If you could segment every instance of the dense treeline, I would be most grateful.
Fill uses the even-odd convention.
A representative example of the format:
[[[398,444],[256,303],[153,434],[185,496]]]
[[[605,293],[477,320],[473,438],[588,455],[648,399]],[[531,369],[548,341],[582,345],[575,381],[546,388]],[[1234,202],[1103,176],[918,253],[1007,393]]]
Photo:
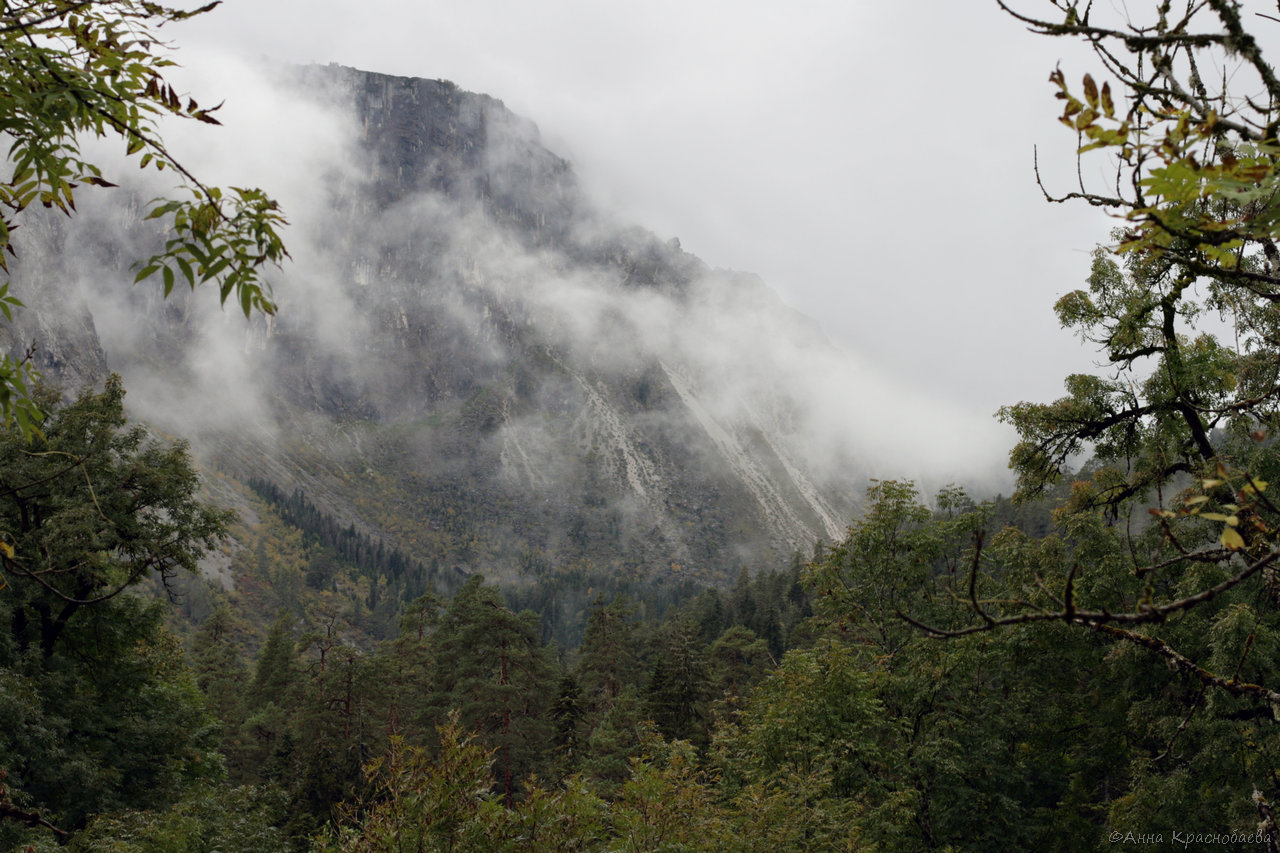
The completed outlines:
[[[771,649],[781,655],[781,641],[804,607],[798,581],[801,559],[797,554],[788,573],[766,572],[756,575],[743,568],[728,600],[720,591],[675,573],[642,575],[631,573],[612,573],[588,563],[573,563],[564,567],[553,567],[542,561],[522,568],[533,573],[503,587],[507,604],[515,610],[530,610],[540,615],[543,641],[570,650],[581,644],[593,601],[623,598],[633,602],[638,619],[658,622],[674,611],[687,614],[699,624],[699,635],[709,642],[720,630],[731,624],[744,624],[769,639]],[[761,587],[768,583],[788,588],[789,593]],[[771,605],[756,605],[761,597],[770,597]]]
[[[58,452],[29,457],[9,446],[8,470],[35,464],[6,499],[11,529],[27,531],[7,563],[12,592],[1,599],[0,693],[0,839],[8,849],[153,850],[897,850],[1084,849],[1155,825],[1243,834],[1257,831],[1257,801],[1271,801],[1280,742],[1264,719],[1271,709],[1244,696],[1214,695],[1194,671],[1151,667],[1147,649],[1062,623],[1014,622],[1001,631],[966,631],[979,613],[1004,613],[1080,562],[1106,565],[1133,549],[1129,526],[1101,512],[1011,510],[1005,501],[979,505],[952,488],[925,506],[910,483],[877,482],[844,540],[781,569],[742,575],[730,589],[704,589],[655,615],[624,596],[591,598],[576,649],[547,644],[540,615],[511,608],[500,590],[474,574],[447,600],[429,592],[399,607],[396,632],[374,645],[337,611],[280,612],[254,656],[245,655],[232,610],[216,606],[183,649],[161,624],[159,605],[130,594],[70,607],[59,629],[54,595],[33,576],[53,546],[81,535],[142,537],[124,555],[172,545],[166,528],[141,532],[129,524],[131,487],[168,502],[161,524],[180,517],[191,531],[216,531],[227,519],[192,502],[193,477],[183,455],[143,446],[141,432],[122,431],[118,388],[65,407],[45,427]],[[1278,664],[1274,613],[1248,612],[1256,591],[1233,587],[1169,627],[1169,640],[1206,645],[1211,660],[1230,661],[1241,681],[1258,679]],[[49,565],[45,582],[86,597],[95,578],[134,585],[142,576]],[[1142,590],[1136,578],[1126,587],[1080,583],[1079,605],[1121,608]],[[98,481],[122,483],[118,505],[88,489],[80,464]],[[24,529],[23,510],[37,505],[63,508]],[[197,550],[157,553],[188,567]]]
[[[601,797],[627,790],[636,762],[658,745],[679,737],[706,750],[718,715],[730,712],[775,663],[766,645],[735,620],[733,608],[717,612],[724,629],[710,643],[698,639],[713,623],[694,621],[694,605],[671,613],[665,622],[637,620],[637,607],[621,597],[591,603],[582,646],[562,662],[542,640],[537,615],[508,609],[498,589],[473,576],[448,603],[428,594],[406,607],[398,636],[366,654],[344,642],[338,624],[307,632],[286,612],[273,624],[254,664],[248,665],[234,646],[228,610],[215,611],[192,639],[191,658],[196,680],[219,719],[228,790],[266,791],[254,833],[268,845],[286,843],[303,850],[322,834],[341,802],[378,802],[377,781],[365,775],[371,761],[393,750],[423,750],[422,758],[465,740],[472,761],[482,754],[486,796],[507,809],[519,809],[542,790],[534,779],[579,778]],[[774,589],[795,595],[799,567],[741,582],[733,600],[751,610],[780,611],[789,601],[769,598]],[[163,833],[173,814],[103,818],[84,838],[153,820],[152,832]],[[212,794],[203,788],[194,794],[204,803]]]
[[[343,613],[357,633],[351,637],[363,646],[392,634],[404,605],[428,591],[450,596],[471,572],[458,564],[446,569],[438,554],[425,564],[347,525],[315,506],[299,488],[288,494],[271,482],[254,478],[245,483],[265,504],[257,509],[257,525],[236,527],[237,538],[249,548],[235,558],[236,574],[262,580],[270,587],[259,602],[236,601],[234,609],[263,626],[273,618],[265,606],[288,610],[301,620],[316,610]],[[541,641],[566,649],[574,649],[581,643],[592,601],[624,597],[635,603],[638,618],[653,621],[711,591],[704,584],[677,571],[652,572],[626,571],[580,559],[562,564],[553,562],[548,554],[525,548],[513,568],[517,578],[501,584],[505,603],[514,610],[531,610],[539,615]],[[185,614],[199,624],[223,597],[197,585],[181,584]],[[764,624],[782,618],[782,611],[776,608],[747,623],[768,637],[776,654],[782,624]],[[745,607],[753,607],[752,574],[743,568],[734,594]],[[797,554],[791,572],[797,574],[801,560]]]
[[[428,567],[366,534],[359,532],[353,524],[343,526],[334,518],[311,503],[299,488],[287,494],[275,484],[259,478],[250,478],[247,483],[251,490],[270,504],[286,522],[300,529],[307,540],[331,549],[339,558],[348,562],[372,580],[387,579],[405,599],[415,598],[430,589],[439,588],[446,580],[437,567]],[[318,587],[330,581],[329,563],[316,562],[309,568],[306,578],[308,585]]]
[[[1268,484],[1280,482],[1280,252],[1276,247],[1280,84],[1234,3],[1159,4],[1145,24],[1136,6],[1110,29],[1101,7],[1062,0],[1045,21],[1013,12],[1040,33],[1087,38],[1130,102],[1086,75],[1078,96],[1059,70],[1051,78],[1082,151],[1111,148],[1118,179],[1092,194],[1081,175],[1078,197],[1127,214],[1116,255],[1095,253],[1088,287],[1058,301],[1058,318],[1100,347],[1112,371],[1068,377],[1064,398],[1002,409],[1021,439],[1011,454],[1020,502],[976,503],[955,487],[926,500],[909,482],[874,482],[845,539],[781,570],[742,575],[731,588],[702,591],[676,577],[647,602],[594,590],[586,545],[563,562],[530,552],[515,599],[544,611],[518,610],[474,572],[446,599],[428,590],[406,603],[384,552],[320,518],[299,494],[282,500],[315,541],[273,511],[254,545],[228,556],[238,595],[282,605],[256,652],[246,655],[241,616],[212,597],[187,647],[165,625],[163,603],[139,593],[148,582],[169,593],[217,548],[232,519],[199,499],[200,485],[183,446],[159,443],[125,421],[119,378],[70,402],[44,389],[31,394],[45,419],[0,434],[0,847],[26,851],[810,851],[1071,851],[1134,843],[1150,849],[1280,850],[1274,804],[1280,801],[1280,506]],[[428,497],[420,552],[481,563],[503,549],[474,535],[474,520]],[[1268,97],[1230,98],[1199,73],[1227,58]],[[1191,334],[1205,311],[1231,318],[1233,335]],[[579,624],[580,643],[550,644]],[[1081,472],[1066,467],[1083,453],[1093,457]]]
[[[602,798],[630,790],[634,764],[650,747],[679,737],[706,750],[725,699],[740,696],[774,664],[767,647],[737,621],[794,610],[801,568],[741,580],[728,606],[668,606],[666,621],[640,617],[640,607],[619,596],[589,602],[581,646],[569,654],[552,650],[536,613],[512,611],[498,589],[474,575],[447,601],[429,593],[398,607],[399,631],[377,645],[338,608],[309,609],[302,618],[283,609],[250,660],[245,653],[243,616],[215,604],[184,651],[163,625],[161,602],[122,592],[153,577],[165,589],[177,569],[190,570],[230,519],[193,499],[197,483],[183,449],[144,445],[144,432],[124,429],[118,381],[102,395],[87,394],[68,406],[49,396],[45,452],[29,455],[16,434],[0,444],[10,489],[0,502],[14,543],[1,550],[9,581],[0,603],[0,771],[0,841],[5,849],[71,846],[86,850],[303,850],[327,843],[344,802],[358,815],[384,799],[372,768],[408,749],[437,757],[464,731],[472,759],[480,754],[487,783],[464,793],[518,811],[542,791],[535,779],[581,778]],[[319,546],[294,529],[261,539],[248,559],[271,582],[304,573]],[[119,555],[84,563],[84,542],[109,542],[120,540]],[[132,513],[150,505],[158,510],[143,521]]]

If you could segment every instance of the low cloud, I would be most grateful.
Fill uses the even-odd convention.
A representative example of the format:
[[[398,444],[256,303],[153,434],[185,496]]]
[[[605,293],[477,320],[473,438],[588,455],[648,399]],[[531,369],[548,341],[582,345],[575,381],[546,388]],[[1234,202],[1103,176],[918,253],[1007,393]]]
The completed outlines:
[[[828,343],[816,322],[789,309],[766,284],[751,276],[706,267],[640,231],[620,231],[606,215],[578,211],[565,247],[537,246],[487,214],[479,198],[417,192],[382,210],[368,207],[369,164],[354,117],[340,90],[300,92],[295,72],[204,58],[192,67],[219,69],[216,79],[181,76],[181,87],[227,97],[219,129],[180,123],[162,129],[176,157],[212,184],[263,186],[282,203],[292,224],[286,237],[294,259],[275,281],[280,317],[246,322],[235,307],[219,308],[211,293],[178,294],[162,308],[153,286],[131,287],[128,271],[105,275],[83,237],[68,245],[87,250],[77,275],[111,363],[124,369],[134,411],[176,432],[189,434],[249,431],[268,439],[279,432],[280,398],[322,392],[283,385],[272,353],[286,345],[306,354],[307,364],[292,367],[291,383],[322,377],[340,390],[342,399],[309,402],[358,408],[364,400],[376,416],[404,420],[431,414],[434,396],[500,376],[514,357],[512,334],[525,343],[535,337],[577,370],[624,377],[656,363],[697,399],[698,415],[738,430],[760,429],[824,488],[852,498],[867,478],[915,478],[927,491],[956,480],[981,493],[1008,488],[1004,457],[1013,440],[1008,429],[896,381],[892,374]],[[147,237],[107,193],[99,193],[83,216],[96,245],[106,241],[144,255]],[[637,287],[618,266],[581,259],[611,239],[630,255],[680,265],[680,286]],[[550,454],[564,437],[545,435],[546,417],[511,414],[506,425],[519,446]],[[413,363],[414,342],[447,340],[451,334],[474,376],[453,376],[456,365]],[[130,191],[143,198],[172,192],[168,176],[149,172],[130,176]],[[656,435],[660,410],[636,413]],[[501,151],[517,165],[528,141]],[[419,399],[392,399],[399,387],[410,388]],[[690,421],[673,395],[668,408]],[[545,399],[557,399],[561,389],[547,387]],[[900,334],[913,334],[908,315]]]

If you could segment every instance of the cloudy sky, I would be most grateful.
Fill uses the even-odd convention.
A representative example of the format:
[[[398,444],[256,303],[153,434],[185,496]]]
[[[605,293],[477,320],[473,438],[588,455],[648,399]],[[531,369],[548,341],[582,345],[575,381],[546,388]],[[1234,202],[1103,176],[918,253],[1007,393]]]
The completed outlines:
[[[1048,74],[1059,61],[1074,79],[1094,65],[1076,45],[1035,37],[989,2],[858,0],[782,4],[749,0],[623,0],[607,4],[577,0],[443,2],[411,0],[226,0],[217,11],[171,31],[186,65],[216,64],[220,51],[294,62],[334,62],[392,74],[449,79],[466,89],[489,93],[538,123],[549,147],[568,158],[598,199],[713,265],[758,272],[796,308],[818,319],[833,341],[877,365],[891,379],[987,417],[1002,403],[1059,397],[1064,374],[1089,369],[1094,357],[1054,322],[1050,307],[1058,296],[1082,284],[1091,248],[1113,224],[1093,209],[1044,203],[1031,172],[1034,145],[1052,189],[1071,190],[1074,138],[1058,124]]]

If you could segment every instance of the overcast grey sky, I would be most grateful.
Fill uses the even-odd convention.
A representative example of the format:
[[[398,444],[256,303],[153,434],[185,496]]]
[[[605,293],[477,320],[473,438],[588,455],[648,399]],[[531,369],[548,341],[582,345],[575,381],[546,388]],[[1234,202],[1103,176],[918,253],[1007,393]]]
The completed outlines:
[[[1094,209],[1045,203],[1031,174],[1033,145],[1053,189],[1071,189],[1074,137],[1059,125],[1048,74],[1059,61],[1074,80],[1094,65],[1076,45],[1032,36],[987,0],[848,0],[781,4],[748,0],[620,0],[609,4],[576,0],[436,2],[432,0],[227,0],[215,12],[171,32],[188,66],[218,61],[209,49],[296,62],[335,62],[390,74],[450,79],[465,89],[491,94],[538,123],[549,147],[568,158],[598,199],[713,265],[757,272],[794,307],[818,319],[834,342],[859,354],[899,381],[988,417],[1001,403],[1059,397],[1063,375],[1089,369],[1094,356],[1057,326],[1050,309],[1058,296],[1083,284],[1090,249],[1113,225]]]

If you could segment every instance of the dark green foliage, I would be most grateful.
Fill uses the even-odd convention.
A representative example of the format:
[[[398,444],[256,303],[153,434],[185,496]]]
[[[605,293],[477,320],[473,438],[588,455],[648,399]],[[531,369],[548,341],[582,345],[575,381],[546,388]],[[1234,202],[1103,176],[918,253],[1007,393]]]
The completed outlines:
[[[94,819],[85,831],[77,836],[70,849],[76,853],[226,853],[281,853],[289,849],[285,836],[276,825],[283,819],[285,804],[281,792],[272,788],[251,787],[201,786],[188,793],[181,801],[165,811],[133,811]]]
[[[683,622],[667,624],[660,634],[654,650],[655,657],[643,695],[645,715],[654,722],[663,735],[671,739],[688,740],[701,747],[707,742],[710,719],[709,708],[710,686],[703,649],[697,642],[691,626]]]
[[[1095,512],[1060,513],[1055,534],[1039,539],[1012,528],[992,533],[990,508],[974,506],[953,490],[942,493],[933,512],[921,505],[909,484],[879,483],[870,490],[868,513],[809,572],[824,617],[862,683],[841,690],[873,701],[884,724],[856,736],[857,749],[879,749],[878,758],[858,760],[859,777],[845,776],[833,757],[826,757],[832,794],[855,795],[865,811],[853,820],[864,840],[894,849],[1075,849],[1102,844],[1109,831],[1153,832],[1151,826],[1212,825],[1243,831],[1257,821],[1253,792],[1275,796],[1261,776],[1280,759],[1276,738],[1245,698],[1214,694],[1193,673],[1150,666],[1148,649],[1105,633],[1074,630],[1067,624],[1022,624],[935,640],[900,617],[903,612],[941,632],[971,624],[978,609],[995,619],[1024,607],[1081,561],[1103,570],[1123,562],[1143,543]],[[806,727],[831,712],[802,704],[820,699],[821,689],[798,680],[795,698],[769,698],[771,688],[802,652],[793,651],[752,696],[735,729],[723,738],[729,782],[758,785],[765,766],[773,773],[810,774],[813,766],[759,765],[769,725],[804,744],[837,744],[835,731],[859,732],[853,721],[838,721],[823,735],[805,737]],[[1245,600],[1226,592],[1161,629],[1165,638],[1247,678],[1264,677],[1273,655],[1273,629]],[[1126,597],[1140,595],[1141,581],[1118,576],[1105,583],[1081,579],[1075,593],[1080,607],[1127,608]],[[1187,577],[1188,586],[1207,583],[1204,577]]]
[[[588,741],[588,750],[580,766],[583,774],[605,795],[612,797],[629,777],[633,761],[641,757],[645,749],[657,735],[655,727],[643,710],[641,701],[634,686],[626,685],[602,714],[592,729]]]
[[[233,781],[249,784],[282,780],[292,768],[297,740],[291,721],[296,706],[299,677],[295,643],[292,632],[293,619],[286,613],[282,613],[272,625],[266,642],[259,653],[252,679],[242,700],[244,715],[232,742],[228,743],[228,770]],[[233,725],[236,720],[224,718],[224,725]]]
[[[293,835],[308,835],[323,826],[335,804],[352,796],[361,778],[361,769],[369,759],[383,751],[386,737],[385,686],[379,660],[342,644],[331,636],[319,641],[319,660],[313,660],[294,709],[294,727],[296,746],[292,759],[294,778],[288,782],[292,795],[289,828]]]
[[[751,697],[736,728],[724,733],[721,745],[732,784],[777,783],[789,778],[823,779],[822,787],[809,792],[811,796],[868,799],[878,781],[872,768],[885,767],[891,727],[882,699],[877,695],[880,675],[862,665],[853,650],[827,639],[814,648],[794,651],[786,656],[781,667],[769,675]]]
[[[190,657],[197,684],[210,701],[210,709],[219,719],[230,720],[243,714],[248,674],[240,653],[231,640],[232,618],[227,606],[221,605],[202,625],[191,641]]]
[[[542,557],[528,553],[522,563],[522,568],[532,572],[531,582],[516,584],[503,590],[511,609],[534,611],[541,616],[543,642],[554,643],[563,648],[573,648],[583,643],[589,613],[595,602],[623,598],[634,603],[637,613],[652,621],[659,621],[669,612],[692,600],[705,589],[701,584],[679,576],[649,577],[637,569],[618,566],[598,566],[577,560],[566,565],[553,565]]]
[[[590,610],[582,644],[578,651],[576,670],[578,683],[582,689],[588,714],[594,717],[608,710],[617,698],[624,687],[638,682],[642,667],[639,656],[637,627],[635,621],[636,608],[623,598],[617,597],[608,604],[598,598]]]
[[[407,774],[426,783],[423,803],[453,803],[437,837],[491,849],[534,849],[530,837],[597,850],[618,839],[705,849],[1057,849],[1100,843],[1109,833],[1180,820],[1242,828],[1257,819],[1250,792],[1273,796],[1267,774],[1280,755],[1265,713],[1245,696],[1216,693],[1192,673],[1151,668],[1141,645],[1063,626],[1025,625],[938,642],[903,620],[902,613],[944,632],[969,625],[978,599],[996,619],[1029,602],[1047,608],[1046,584],[1087,563],[1072,592],[1079,606],[1121,611],[1144,593],[1144,582],[1114,569],[1163,540],[1160,525],[1120,528],[1106,514],[976,505],[956,489],[944,490],[927,509],[910,484],[885,482],[870,488],[865,515],[809,566],[741,576],[731,589],[692,593],[660,623],[655,608],[596,595],[584,615],[583,641],[565,669],[555,663],[534,613],[513,613],[498,590],[473,575],[448,603],[429,595],[401,605],[399,636],[369,652],[346,640],[342,611],[313,605],[302,622],[285,610],[272,625],[251,669],[239,657],[232,612],[216,607],[191,641],[191,672],[159,625],[160,607],[128,594],[70,608],[46,656],[39,587],[16,540],[9,595],[0,600],[4,620],[0,743],[9,757],[5,804],[87,829],[74,841],[85,849],[217,849],[225,810],[239,793],[216,786],[224,760],[233,780],[267,785],[279,806],[243,814],[247,843],[304,845],[345,802],[365,801],[358,831],[332,841],[357,850],[373,830],[401,834],[407,826],[368,797],[408,795],[360,771],[390,748]],[[1265,607],[1245,590],[1229,590],[1160,627],[1162,637],[1243,680],[1264,681],[1280,664],[1280,646]],[[1167,594],[1223,581],[1223,569],[1209,562],[1159,588]],[[528,565],[554,599],[563,574],[531,553]],[[300,567],[316,568],[315,554],[294,530],[298,548],[269,546]],[[7,823],[5,842],[24,843],[49,832]],[[453,765],[474,775],[474,789],[433,775]],[[136,585],[141,577],[101,562],[97,576]],[[439,740],[452,715],[476,740]],[[87,519],[100,524],[116,504],[102,498]],[[221,723],[223,757],[213,752],[219,736],[196,688]],[[111,443],[120,465],[143,446]],[[146,464],[178,471],[178,462],[158,454]],[[1275,461],[1256,451],[1250,463],[1269,473]],[[129,484],[164,481],[135,470]],[[39,501],[58,495],[54,476]]]
[[[582,693],[575,678],[567,672],[561,678],[558,688],[558,695],[550,710],[555,729],[552,744],[555,751],[555,765],[561,771],[560,775],[566,775],[565,768],[575,766],[580,753],[584,748],[582,723],[585,713],[582,704]]]
[[[712,696],[722,700],[738,700],[750,691],[773,667],[773,659],[765,642],[748,629],[741,626],[734,626],[727,629],[707,650],[707,665]]]
[[[253,679],[249,691],[249,706],[251,710],[257,710],[268,704],[284,705],[297,678],[295,655],[296,649],[293,634],[293,618],[286,612],[282,612],[272,625],[264,645],[259,654]]]
[[[101,613],[84,614],[66,634],[66,643],[93,638],[77,655],[55,656],[52,665],[40,666],[32,658],[0,667],[7,699],[0,703],[0,756],[11,798],[65,829],[77,828],[93,813],[129,808],[163,807],[175,801],[191,783],[220,777],[222,769],[213,721],[207,715],[176,641],[162,629],[160,608],[129,596],[110,608],[95,606]],[[0,838],[10,828],[0,823]]]
[[[0,434],[0,530],[4,530],[4,586],[0,601],[0,739],[0,769],[6,773],[7,798],[65,828],[81,826],[93,812],[166,807],[197,781],[217,778],[222,773],[215,729],[176,640],[162,627],[162,606],[130,592],[152,573],[164,578],[191,569],[222,532],[227,517],[197,500],[198,481],[183,447],[148,442],[141,428],[125,428],[119,379],[113,377],[100,395],[86,392],[68,404],[45,392],[38,397],[48,413],[42,436],[30,444],[13,432]],[[0,822],[0,834],[13,827]]]
[[[764,640],[768,652],[777,661],[803,634],[802,626],[813,613],[810,594],[802,583],[803,562],[797,553],[786,570],[766,570],[753,574],[743,569],[733,587],[726,592],[713,588],[704,589],[682,610],[692,622],[701,641],[709,646],[730,626],[741,626]]]
[[[817,599],[817,618],[787,629],[807,642],[784,652],[778,667],[764,639],[742,624],[771,611],[803,612],[809,597],[796,594],[797,561],[785,571],[743,578],[729,592],[705,592],[661,624],[645,618],[626,600],[596,600],[587,617],[583,644],[563,670],[541,644],[533,614],[513,614],[495,588],[473,577],[449,603],[427,595],[404,608],[399,636],[370,653],[344,642],[336,615],[296,640],[288,615],[273,625],[246,690],[241,745],[229,744],[228,763],[282,789],[288,806],[279,823],[296,844],[323,827],[339,806],[347,835],[330,835],[332,849],[371,849],[374,837],[393,838],[420,826],[459,849],[538,849],[532,837],[599,850],[621,840],[707,850],[916,849],[986,850],[1001,846],[1067,851],[1102,842],[1108,832],[1184,818],[1243,827],[1252,813],[1236,782],[1241,766],[1266,766],[1275,746],[1259,728],[1242,739],[1232,719],[1251,719],[1247,702],[1220,703],[1178,673],[1151,673],[1138,649],[1121,655],[1096,634],[1028,626],[940,643],[902,620],[899,610],[938,626],[961,626],[972,611],[964,584],[977,555],[983,596],[1008,597],[1071,559],[1114,560],[1116,528],[1076,519],[1047,539],[1010,529],[992,533],[1000,507],[978,506],[952,488],[926,509],[909,484],[885,482],[869,490],[867,513],[803,572]],[[1209,622],[1186,623],[1186,630],[1219,638],[1210,653],[1241,660],[1249,674],[1280,663],[1252,612],[1228,601]],[[217,613],[194,641],[202,685],[246,683],[220,643]],[[359,768],[384,753],[407,777],[363,776]],[[146,825],[189,828],[190,821],[160,816]],[[1115,592],[1082,584],[1081,602]],[[413,823],[416,809],[453,818]],[[252,759],[235,752],[259,737]],[[1213,793],[1189,785],[1192,769]],[[365,803],[359,811],[341,811],[343,801]],[[710,641],[702,633],[725,625]]]
[[[434,635],[435,654],[432,703],[443,712],[457,708],[463,725],[479,734],[484,745],[494,750],[498,792],[511,801],[525,776],[542,764],[555,727],[549,713],[555,687],[555,666],[548,650],[541,645],[536,615],[527,611],[517,614],[506,607],[497,588],[483,585],[483,578],[472,576],[449,605]]]
[[[118,377],[111,377],[101,395],[84,392],[75,402],[63,406],[51,391],[38,391],[36,399],[48,413],[42,436],[29,444],[12,435],[0,439],[0,519],[14,553],[4,560],[4,576],[14,591],[9,627],[19,655],[35,650],[46,659],[52,657],[63,633],[83,609],[108,600],[155,573],[165,578],[179,571],[194,571],[198,558],[218,541],[229,517],[195,499],[199,484],[184,445],[166,446],[148,442],[142,427],[125,428],[122,387]]]

